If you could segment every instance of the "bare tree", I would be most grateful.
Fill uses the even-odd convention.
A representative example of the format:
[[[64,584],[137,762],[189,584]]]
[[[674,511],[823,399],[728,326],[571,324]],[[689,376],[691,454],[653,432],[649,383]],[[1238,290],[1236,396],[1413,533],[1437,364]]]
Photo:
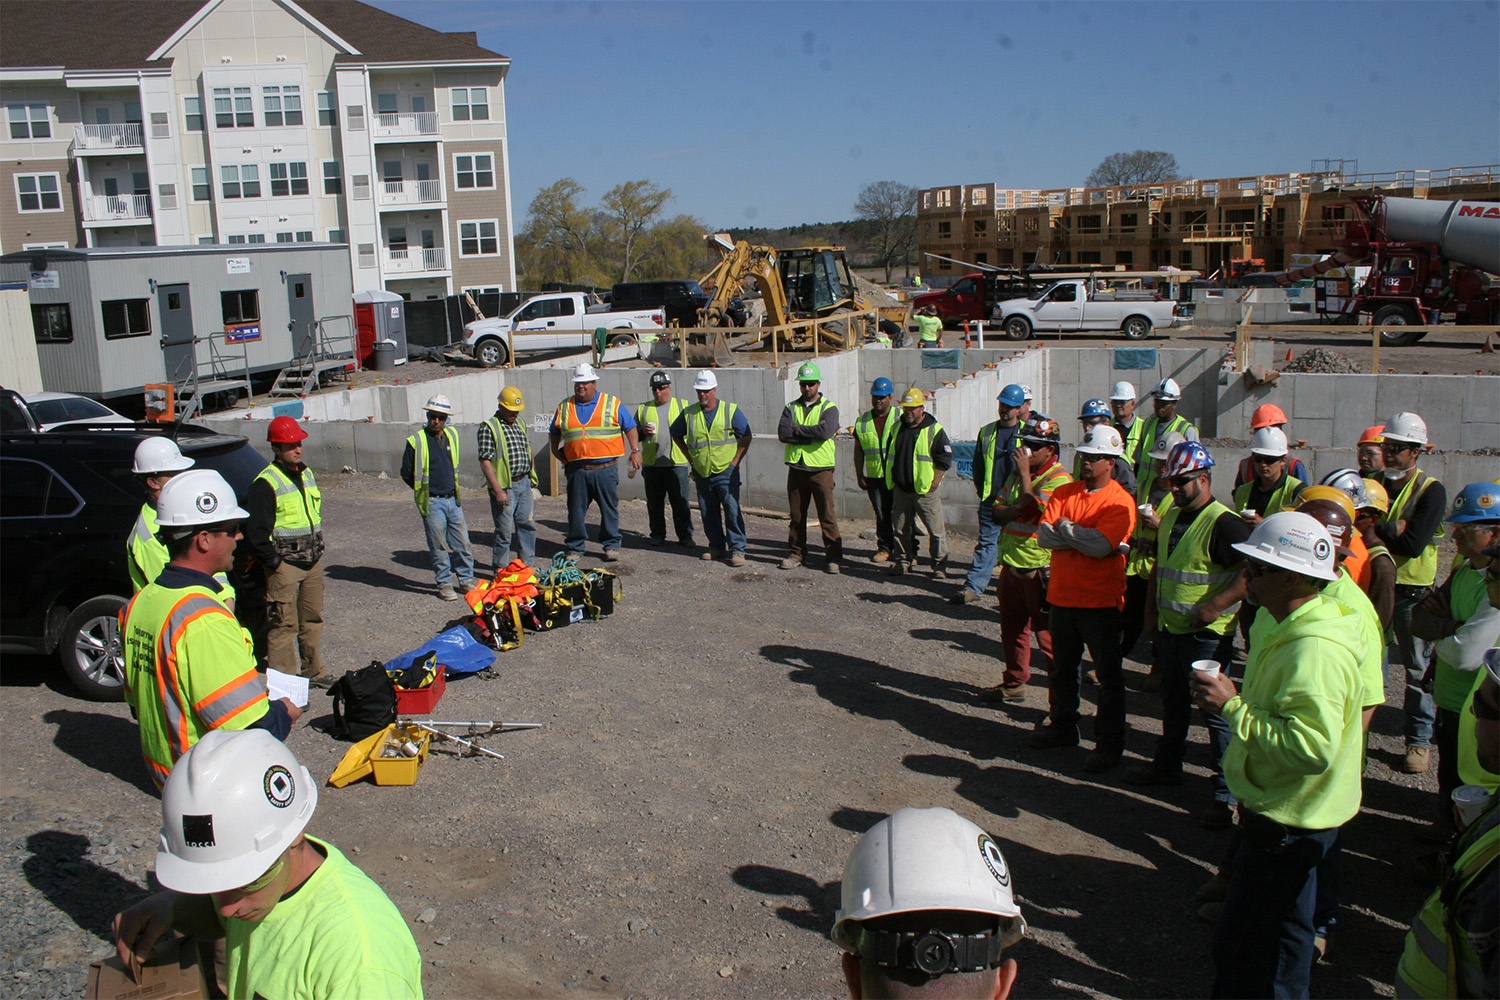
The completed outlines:
[[[1136,184],[1154,184],[1178,179],[1181,175],[1175,158],[1170,152],[1137,150],[1129,153],[1122,152],[1108,155],[1088,176],[1085,182],[1086,186],[1097,187]]]
[[[916,243],[916,223],[915,212],[918,192],[917,188],[895,181],[879,181],[867,185],[860,193],[854,205],[855,217],[872,223],[871,247],[877,263],[884,267],[886,283],[891,281],[893,268],[898,262],[907,265],[909,274],[909,256]]]

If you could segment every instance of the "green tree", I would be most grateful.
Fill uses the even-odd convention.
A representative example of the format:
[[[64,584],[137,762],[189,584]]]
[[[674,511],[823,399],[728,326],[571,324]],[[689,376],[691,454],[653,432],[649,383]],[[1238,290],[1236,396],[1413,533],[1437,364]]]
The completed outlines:
[[[540,191],[530,203],[527,222],[517,241],[519,254],[522,258],[530,283],[560,282],[574,284],[598,283],[602,268],[598,256],[603,239],[596,213],[578,203],[585,190],[574,178],[566,177]]]
[[[647,179],[621,183],[603,196],[602,205],[613,262],[618,265],[619,281],[630,281],[650,249],[649,232],[666,202],[672,198],[670,190],[658,188]]]
[[[584,187],[572,178],[565,178],[540,191],[529,206],[526,225],[517,238],[517,255],[528,284],[534,287],[548,282],[602,286],[630,280],[695,277],[707,267],[702,222],[686,214],[663,219],[663,209],[673,194],[647,180],[625,182],[607,192],[596,209],[583,203]]]
[[[916,244],[916,205],[918,192],[916,188],[896,181],[879,181],[867,185],[860,193],[854,205],[856,217],[870,224],[868,244],[874,263],[884,268],[886,283],[891,281],[893,268],[898,263],[904,264],[909,275],[910,254]]]
[[[1160,151],[1137,150],[1129,153],[1122,152],[1108,155],[1088,176],[1085,182],[1086,186],[1097,187],[1138,184],[1155,184],[1178,179],[1181,175],[1175,158],[1172,154]]]

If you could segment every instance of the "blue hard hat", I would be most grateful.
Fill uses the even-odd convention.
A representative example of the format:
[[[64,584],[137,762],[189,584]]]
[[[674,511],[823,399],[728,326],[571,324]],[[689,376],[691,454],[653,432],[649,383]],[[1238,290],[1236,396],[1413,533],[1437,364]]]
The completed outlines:
[[[1450,523],[1460,523],[1500,521],[1500,485],[1490,482],[1479,482],[1467,485],[1455,497],[1450,515],[1445,520]]]
[[[883,377],[879,377],[874,380],[871,389],[871,395],[875,397],[883,397],[893,395],[894,389],[893,383],[889,378]]]
[[[1084,403],[1079,415],[1079,419],[1084,419],[1096,417],[1103,417],[1108,418],[1112,415],[1108,405],[1104,399],[1095,398],[1089,400]]]
[[[1025,401],[1025,392],[1022,386],[1015,384],[1007,384],[998,395],[998,401],[1008,406],[1021,406]]]

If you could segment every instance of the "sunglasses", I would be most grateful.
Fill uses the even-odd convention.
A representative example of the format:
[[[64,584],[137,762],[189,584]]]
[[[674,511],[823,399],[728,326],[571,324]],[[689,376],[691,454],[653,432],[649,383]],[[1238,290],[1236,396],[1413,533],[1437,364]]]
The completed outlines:
[[[450,417],[446,414],[437,413],[433,412],[429,412],[427,417],[431,420],[437,420],[441,422],[446,422]]]
[[[240,533],[240,525],[238,521],[230,525],[203,529],[202,530],[209,534],[219,534],[232,536]]]
[[[1253,463],[1269,465],[1276,464],[1285,461],[1285,456],[1268,456],[1254,453],[1251,457]]]
[[[1381,452],[1399,452],[1409,450],[1419,450],[1419,446],[1406,444],[1401,442],[1384,442],[1379,445]]]
[[[1193,473],[1167,479],[1169,487],[1180,488],[1185,488],[1198,480],[1198,473]]]
[[[1254,561],[1247,561],[1246,568],[1248,575],[1253,578],[1258,578],[1269,575],[1285,572],[1285,570],[1262,563]]]

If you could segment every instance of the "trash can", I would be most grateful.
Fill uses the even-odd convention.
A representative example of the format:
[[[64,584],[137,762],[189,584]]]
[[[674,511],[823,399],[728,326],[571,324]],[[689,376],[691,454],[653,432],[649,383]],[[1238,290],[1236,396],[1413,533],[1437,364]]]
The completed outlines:
[[[375,343],[373,354],[373,371],[394,371],[396,364],[396,350],[397,344],[395,340],[385,339]]]

